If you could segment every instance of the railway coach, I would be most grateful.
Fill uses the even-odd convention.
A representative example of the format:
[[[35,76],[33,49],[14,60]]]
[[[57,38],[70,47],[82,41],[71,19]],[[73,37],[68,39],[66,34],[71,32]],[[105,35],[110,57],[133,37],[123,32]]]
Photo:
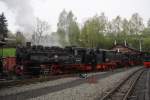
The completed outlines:
[[[148,52],[144,54],[144,62],[143,60],[144,64],[144,67],[149,68],[150,68],[150,53]]]
[[[8,47],[4,48],[0,48],[0,54],[1,60],[0,58],[1,63],[1,67],[2,71],[6,73],[13,72],[14,68],[16,65],[16,49],[12,47]]]

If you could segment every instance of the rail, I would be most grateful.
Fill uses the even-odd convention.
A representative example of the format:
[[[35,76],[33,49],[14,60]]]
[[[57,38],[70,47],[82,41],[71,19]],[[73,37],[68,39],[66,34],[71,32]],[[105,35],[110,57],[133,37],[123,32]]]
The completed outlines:
[[[125,95],[121,97],[124,98],[121,100],[127,100],[127,99],[133,88],[135,84],[140,77],[143,72],[144,72],[143,68],[141,68],[135,71],[126,78],[126,79],[121,82],[109,92],[102,98],[99,100],[106,100],[110,98],[112,99],[113,95],[117,92],[118,92],[119,89],[129,80],[131,80],[129,79],[137,73],[140,72],[136,78],[137,79],[133,80],[132,79],[131,86],[128,91],[126,91]],[[115,100],[117,100],[116,98]]]

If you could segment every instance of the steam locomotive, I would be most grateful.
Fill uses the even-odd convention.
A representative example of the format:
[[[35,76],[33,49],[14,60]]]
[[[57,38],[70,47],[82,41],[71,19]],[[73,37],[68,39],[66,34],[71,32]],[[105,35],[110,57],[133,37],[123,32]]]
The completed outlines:
[[[30,75],[35,76],[43,74],[46,75],[57,74],[72,73],[83,72],[100,71],[114,69],[120,67],[127,67],[135,65],[140,64],[135,62],[141,62],[140,56],[136,55],[132,55],[128,53],[123,53],[111,50],[107,50],[98,48],[85,48],[81,47],[69,46],[64,48],[56,47],[31,46],[30,43],[26,45],[28,46],[23,47],[11,48],[11,50],[9,50],[3,51],[4,55],[9,54],[13,54],[14,56],[12,57],[8,56],[3,57],[3,67],[7,72],[12,71],[13,71],[18,75]],[[15,53],[9,53],[13,51]]]

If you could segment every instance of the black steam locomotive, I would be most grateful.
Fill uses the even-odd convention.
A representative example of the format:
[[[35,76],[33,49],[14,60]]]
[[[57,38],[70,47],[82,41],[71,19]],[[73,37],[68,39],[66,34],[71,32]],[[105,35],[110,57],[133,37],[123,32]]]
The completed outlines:
[[[34,46],[28,46],[24,47],[18,47],[16,50],[16,62],[17,70],[19,67],[20,71],[18,72],[22,72],[22,74],[36,75],[45,74],[58,74],[69,73],[82,72],[99,71],[112,69],[120,67],[126,67],[136,65],[138,64],[133,62],[135,61],[137,62],[141,62],[141,61],[140,57],[137,57],[130,54],[124,54],[116,51],[110,50],[106,50],[98,48],[90,48],[74,47],[72,46],[63,48],[57,47],[52,47]]]

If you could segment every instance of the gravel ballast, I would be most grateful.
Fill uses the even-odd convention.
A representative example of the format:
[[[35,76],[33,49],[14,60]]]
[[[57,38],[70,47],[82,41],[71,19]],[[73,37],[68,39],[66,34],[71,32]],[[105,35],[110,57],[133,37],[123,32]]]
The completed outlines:
[[[51,87],[57,85],[58,85],[69,82],[73,81],[78,79],[80,77],[71,77],[67,78],[63,78],[51,81],[41,82],[36,83],[32,84],[25,85],[21,86],[16,86],[8,88],[0,89],[0,96],[11,95],[9,94],[14,94],[27,91],[31,90],[38,89],[46,87],[50,87],[51,85]],[[92,73],[88,74],[88,76],[93,75],[97,75],[102,74],[107,72],[99,72],[97,73]]]
[[[117,73],[102,79],[96,81],[98,82],[94,83],[90,83],[87,81],[86,83],[79,85],[75,87],[65,89],[55,92],[40,96],[38,97],[28,99],[31,100],[93,100],[99,97],[102,97],[105,92],[109,89],[113,87],[113,86],[117,84],[133,72],[138,69],[142,67],[136,67],[134,68],[133,68],[129,70],[124,71],[124,72]]]
[[[106,91],[107,90],[113,87],[113,85],[117,84],[131,73],[136,70],[142,67],[134,67],[132,68],[126,68],[128,69],[123,68],[119,69],[115,69],[114,71],[101,72],[91,73],[87,74],[88,78],[71,77],[59,79],[51,81],[42,82],[20,86],[17,86],[8,88],[4,88],[0,90],[0,99],[3,100],[45,100],[93,100],[98,97],[101,97]],[[93,76],[93,81],[91,81],[91,80]],[[90,82],[95,82],[93,83]]]
[[[71,78],[67,78],[59,79],[53,81],[41,82],[43,83],[40,82],[35,84],[25,85],[20,87],[16,86],[15,87],[7,88],[0,90],[0,96],[9,95],[9,94],[13,94],[26,91],[30,90],[37,89],[49,86],[55,86],[53,85],[63,84],[63,83],[72,81],[76,79],[75,77]]]

